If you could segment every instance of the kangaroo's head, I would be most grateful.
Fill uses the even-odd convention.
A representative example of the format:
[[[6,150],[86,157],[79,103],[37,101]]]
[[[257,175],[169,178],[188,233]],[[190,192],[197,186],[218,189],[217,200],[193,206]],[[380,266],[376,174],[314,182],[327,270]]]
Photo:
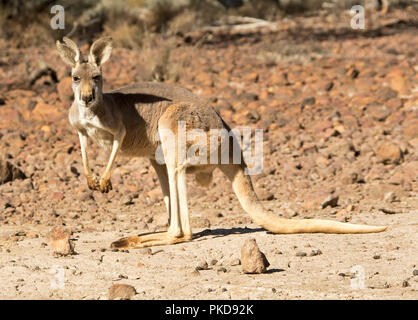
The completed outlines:
[[[108,60],[111,54],[112,46],[112,39],[109,37],[102,38],[95,41],[92,45],[89,52],[88,60],[84,60],[77,45],[73,41],[65,37],[63,39],[64,43],[56,42],[57,49],[63,61],[71,66],[72,70],[72,88],[74,92],[74,96],[77,103],[82,106],[88,108],[93,108],[99,104],[102,98],[102,74],[101,65]]]

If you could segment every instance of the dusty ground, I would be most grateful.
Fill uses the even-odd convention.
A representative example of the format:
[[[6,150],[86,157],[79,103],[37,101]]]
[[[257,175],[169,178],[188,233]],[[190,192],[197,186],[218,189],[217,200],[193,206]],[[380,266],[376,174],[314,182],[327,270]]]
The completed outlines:
[[[360,223],[390,226],[385,233],[362,235],[327,235],[323,234],[273,235],[253,224],[232,193],[230,184],[218,171],[210,188],[205,190],[189,180],[189,204],[193,222],[198,238],[189,243],[158,247],[147,250],[111,251],[110,243],[122,236],[165,229],[167,220],[156,175],[145,159],[119,159],[112,176],[114,190],[105,195],[89,191],[82,175],[81,157],[77,137],[67,120],[67,112],[71,99],[69,71],[60,61],[53,47],[30,49],[4,49],[0,58],[0,148],[3,164],[7,162],[21,169],[27,178],[10,181],[0,185],[0,278],[2,299],[106,299],[108,288],[114,283],[125,283],[136,287],[137,299],[418,299],[417,255],[418,117],[417,11],[393,11],[384,16],[375,13],[369,30],[362,33],[348,29],[350,17],[343,14],[283,20],[279,33],[216,40],[198,45],[179,44],[171,53],[169,82],[184,86],[209,99],[231,126],[247,126],[264,129],[264,160],[263,173],[253,178],[256,191],[266,208],[289,218],[323,218]],[[138,52],[116,48],[109,63],[104,66],[105,88],[110,89],[141,80],[147,63]],[[254,237],[271,264],[267,273],[260,275],[244,275],[233,261],[240,257],[240,248],[247,237]],[[53,256],[47,235],[56,226],[72,230],[76,254],[57,258]],[[91,153],[96,172],[103,170],[106,157],[93,145]],[[352,287],[356,280],[353,267],[364,270],[364,288]],[[193,269],[203,260],[217,262],[197,275]],[[53,288],[56,270],[65,279],[61,288]],[[321,207],[327,197],[338,198],[334,206]],[[37,68],[52,70],[39,77],[35,76]],[[323,254],[310,256],[311,252],[319,249]],[[50,69],[38,64],[42,60]]]

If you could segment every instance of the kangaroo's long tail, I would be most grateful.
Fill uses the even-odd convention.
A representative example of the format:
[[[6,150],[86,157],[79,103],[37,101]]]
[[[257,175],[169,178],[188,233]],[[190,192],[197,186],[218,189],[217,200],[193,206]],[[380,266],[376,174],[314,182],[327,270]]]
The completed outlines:
[[[255,222],[264,228],[274,233],[283,234],[306,233],[344,233],[348,234],[361,233],[373,233],[385,231],[388,227],[384,226],[377,226],[359,225],[328,220],[314,219],[291,219],[281,218],[265,210],[258,198],[253,188],[251,180],[249,176],[245,174],[245,165],[234,165],[232,164],[219,167],[228,177],[231,180],[233,188],[242,206]]]

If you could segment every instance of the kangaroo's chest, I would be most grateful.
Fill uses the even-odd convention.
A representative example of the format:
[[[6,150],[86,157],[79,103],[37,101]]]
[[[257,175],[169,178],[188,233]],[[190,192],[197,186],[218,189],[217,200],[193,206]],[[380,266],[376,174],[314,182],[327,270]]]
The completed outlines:
[[[108,130],[106,130],[100,122],[94,119],[90,119],[92,120],[80,120],[81,124],[85,131],[88,136],[103,148],[110,149],[112,146],[114,137],[113,136]]]

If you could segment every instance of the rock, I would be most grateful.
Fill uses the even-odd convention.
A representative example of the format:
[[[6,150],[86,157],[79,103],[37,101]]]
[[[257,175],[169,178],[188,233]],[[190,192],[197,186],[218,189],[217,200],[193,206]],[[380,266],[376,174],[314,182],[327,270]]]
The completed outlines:
[[[385,164],[399,164],[403,158],[403,155],[401,150],[399,146],[392,142],[388,141],[383,141],[385,142],[380,143],[377,148],[376,151],[376,155],[377,161],[382,163]]]
[[[303,257],[307,256],[307,253],[306,252],[298,251],[295,255],[299,257]]]
[[[389,192],[387,192],[384,196],[383,200],[386,202],[390,203],[394,202],[398,200],[398,198],[395,192],[391,191]]]
[[[199,217],[191,217],[190,222],[191,226],[194,228],[209,228],[210,226],[210,222],[207,218]]]
[[[163,197],[163,195],[160,187],[157,187],[153,189],[146,193],[146,197],[150,199],[151,203],[152,202],[160,201]]]
[[[323,254],[321,253],[323,252],[319,249],[315,250],[312,250],[310,254],[310,256],[315,256]]]
[[[39,238],[39,232],[35,231],[30,231],[28,232],[27,232],[26,236],[29,238]]]
[[[57,89],[59,97],[62,102],[68,102],[72,100],[73,98],[72,84],[72,80],[71,77],[63,77],[65,78],[61,79],[57,86]]]
[[[260,189],[257,193],[258,196],[260,200],[265,200],[270,201],[275,199],[274,193],[268,190],[264,189]]]
[[[72,232],[69,230],[65,230],[61,228],[56,228],[51,231],[49,237],[51,241],[51,247],[53,251],[54,255],[61,256],[65,256],[74,254],[74,244],[72,240],[70,238]]]
[[[223,267],[221,267],[217,269],[217,273],[219,274],[228,272],[227,271],[227,269]]]
[[[410,92],[411,88],[411,84],[407,76],[400,70],[393,70],[387,75],[389,82],[391,90],[392,89],[402,95],[406,95]]]
[[[418,276],[418,269],[414,269],[416,270],[413,270],[413,274],[414,276]]]
[[[120,204],[125,205],[127,206],[132,204],[134,203],[132,197],[129,195],[126,195],[122,196],[120,200]]]
[[[418,137],[418,119],[414,118],[410,118],[412,119],[407,119],[403,124],[403,132],[404,136],[411,139],[416,138]]]
[[[354,146],[353,145],[350,141],[344,140],[332,140],[335,142],[330,143],[330,144],[325,150],[325,151],[328,156],[337,157],[342,157],[346,156],[351,152],[355,152]]]
[[[358,180],[358,176],[357,172],[351,171],[350,172],[346,172],[342,175],[340,180],[341,184],[346,185],[353,184],[357,182]]]
[[[379,210],[386,214],[396,214],[397,212],[393,210],[386,208],[380,208]]]
[[[237,259],[233,259],[230,264],[232,266],[236,266],[241,264],[241,263],[240,259],[236,258]]]
[[[307,105],[312,106],[314,105],[316,101],[315,97],[307,97],[309,98],[305,98],[302,102],[302,107],[306,106]]]
[[[391,113],[389,108],[384,105],[372,105],[367,107],[366,115],[377,121],[382,121],[386,120]]]
[[[213,258],[210,262],[210,265],[213,266],[217,264],[218,262],[218,260],[214,259]]]
[[[208,263],[204,260],[200,262],[196,268],[196,270],[208,270]]]
[[[18,179],[26,179],[26,175],[18,168],[11,164],[10,162],[6,161],[0,160],[0,184],[1,184]]]
[[[111,300],[129,300],[134,296],[137,294],[137,293],[134,287],[130,285],[124,284],[114,284],[109,288],[108,295],[108,299]]]
[[[323,209],[329,206],[332,207],[336,207],[338,203],[339,197],[338,195],[331,194],[328,192],[318,191],[320,192],[317,192],[307,196],[304,203],[304,209],[308,210],[317,209]]]
[[[39,121],[52,122],[58,119],[63,115],[57,107],[56,105],[47,104],[43,102],[38,102],[34,109],[32,111],[32,118]]]
[[[270,264],[264,254],[260,251],[255,239],[253,238],[248,238],[245,242],[241,250],[241,257],[242,271],[247,274],[258,274],[266,272],[267,268]]]
[[[260,119],[261,117],[258,111],[253,109],[251,109],[246,112],[246,117],[250,123],[257,123]]]
[[[318,156],[315,160],[316,165],[321,168],[326,168],[330,163],[330,161],[326,158],[320,155],[321,156]]]

